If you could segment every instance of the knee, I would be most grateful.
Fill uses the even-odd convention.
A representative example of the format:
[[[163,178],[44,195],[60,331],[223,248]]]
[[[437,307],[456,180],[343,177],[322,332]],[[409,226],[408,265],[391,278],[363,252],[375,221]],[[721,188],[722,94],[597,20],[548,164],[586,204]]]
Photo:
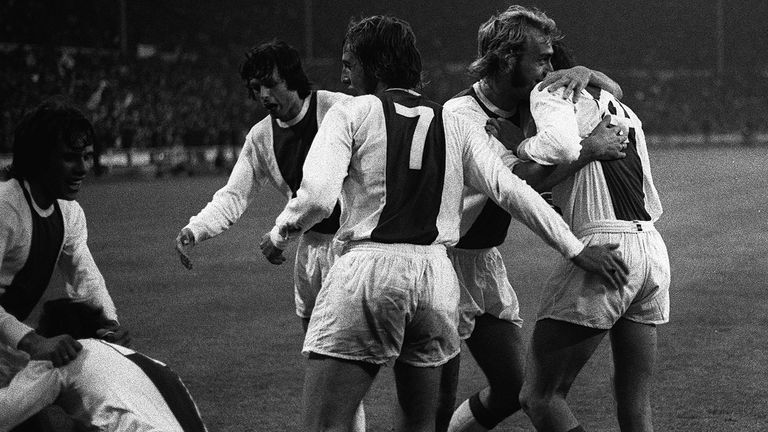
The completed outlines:
[[[554,404],[554,400],[556,399],[556,395],[537,392],[530,388],[523,387],[519,395],[519,402],[523,411],[531,418],[538,417],[540,413],[544,413],[548,411],[550,407]]]

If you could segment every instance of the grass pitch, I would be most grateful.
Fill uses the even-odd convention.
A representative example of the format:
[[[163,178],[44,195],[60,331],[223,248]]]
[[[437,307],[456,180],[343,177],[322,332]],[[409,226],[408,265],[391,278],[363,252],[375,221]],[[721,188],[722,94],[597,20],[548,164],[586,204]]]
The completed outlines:
[[[188,271],[181,266],[174,250],[174,237],[191,215],[196,214],[226,181],[225,177],[182,177],[153,180],[92,179],[79,198],[88,218],[91,249],[117,305],[121,320],[134,334],[134,347],[171,365],[186,381],[211,431],[278,431],[299,430],[304,359],[299,353],[302,337],[299,319],[294,315],[291,260],[281,266],[270,265],[261,255],[257,244],[262,234],[270,228],[284,201],[270,188],[264,188],[241,220],[227,233],[198,245],[193,253],[194,270]],[[656,431],[768,431],[768,304],[765,300],[768,269],[768,149],[762,148],[740,149],[704,149],[652,150],[653,173],[666,211],[657,225],[668,245],[672,267],[672,321],[659,330],[659,352],[653,402]],[[500,248],[519,297],[527,334],[531,332],[537,301],[537,288],[547,273],[555,253],[519,224],[513,223],[507,242]],[[584,427],[591,431],[616,431],[610,385],[610,350],[606,339],[576,381],[568,399]],[[390,431],[394,396],[391,371],[384,368],[366,400],[369,431]],[[459,398],[464,398],[486,384],[484,378],[468,353],[463,357]],[[501,431],[533,431],[531,423],[519,412],[495,429]]]

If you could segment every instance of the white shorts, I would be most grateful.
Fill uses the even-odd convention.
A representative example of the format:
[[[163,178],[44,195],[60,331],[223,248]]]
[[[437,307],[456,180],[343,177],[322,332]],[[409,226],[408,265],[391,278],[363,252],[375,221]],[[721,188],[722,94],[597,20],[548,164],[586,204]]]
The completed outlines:
[[[459,353],[460,343],[457,330],[459,289],[455,273],[443,247],[439,245],[426,246],[361,242],[347,247],[345,253],[337,259],[318,296],[316,307],[311,317],[303,348],[303,354],[314,353],[343,359],[390,365],[396,360],[417,367],[432,367],[444,364]]]
[[[296,314],[302,318],[309,318],[314,308],[318,293],[337,256],[334,250],[334,235],[309,231],[300,237],[297,248],[294,269],[294,287]]]
[[[576,234],[588,246],[613,243],[620,244],[618,249],[630,270],[627,285],[618,290],[607,287],[600,278],[577,267],[569,260],[562,257],[544,288],[537,319],[551,318],[593,328],[609,329],[621,318],[644,324],[661,324],[669,322],[669,304],[670,266],[667,250],[663,240],[651,222],[602,221],[581,229]]]
[[[458,329],[461,339],[466,339],[470,337],[475,326],[475,320],[479,315],[488,314],[521,327],[523,322],[519,314],[519,304],[517,296],[508,279],[506,269],[501,255],[496,247],[488,249],[479,249],[475,250],[465,249],[448,248],[448,255],[457,274],[461,291],[459,310],[459,325]]]

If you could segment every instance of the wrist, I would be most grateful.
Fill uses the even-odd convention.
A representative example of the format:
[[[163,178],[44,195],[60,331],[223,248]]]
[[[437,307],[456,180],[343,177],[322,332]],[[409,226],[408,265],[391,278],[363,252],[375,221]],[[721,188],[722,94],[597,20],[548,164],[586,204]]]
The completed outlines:
[[[17,344],[17,349],[29,353],[35,346],[39,344],[43,337],[38,334],[33,330],[22,337]]]

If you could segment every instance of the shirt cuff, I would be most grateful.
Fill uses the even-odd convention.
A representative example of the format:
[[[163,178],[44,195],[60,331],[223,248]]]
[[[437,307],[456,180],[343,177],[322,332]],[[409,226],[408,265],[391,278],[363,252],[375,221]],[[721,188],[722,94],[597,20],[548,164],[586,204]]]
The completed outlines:
[[[289,242],[289,237],[283,237],[279,232],[279,227],[275,225],[269,233],[271,241],[276,248],[283,250],[285,249]]]

